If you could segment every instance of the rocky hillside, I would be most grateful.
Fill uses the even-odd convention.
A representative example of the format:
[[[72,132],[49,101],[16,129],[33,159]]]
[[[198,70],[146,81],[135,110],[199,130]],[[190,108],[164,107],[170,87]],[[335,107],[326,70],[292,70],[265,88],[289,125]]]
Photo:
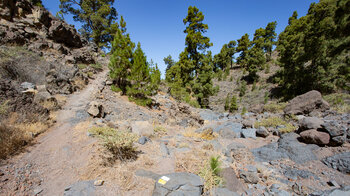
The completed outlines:
[[[36,135],[44,131],[51,125],[54,120],[53,115],[54,111],[62,107],[65,101],[67,95],[84,88],[97,72],[102,71],[102,66],[106,63],[106,59],[101,56],[101,51],[94,45],[81,38],[74,27],[56,18],[50,13],[42,7],[32,5],[29,1],[23,0],[16,1],[0,1],[0,81],[1,85],[0,92],[0,108],[1,126],[7,127],[10,131],[0,138],[12,136],[16,130],[22,130],[23,134],[19,134],[15,141],[0,140],[7,143],[5,153],[1,155],[2,159],[5,155],[15,152],[17,148],[29,142],[32,137],[26,136],[28,131],[30,135]],[[36,123],[40,123],[42,128],[38,128],[38,130],[27,129],[26,126],[31,126]],[[24,139],[24,143],[19,141]]]
[[[350,195],[350,113],[333,105],[346,105],[348,96],[325,99],[318,91],[311,91],[284,103],[279,103],[272,97],[274,86],[269,80],[278,68],[273,62],[268,71],[259,71],[260,80],[256,84],[248,83],[243,94],[241,90],[245,74],[239,67],[232,70],[226,78],[214,81],[221,89],[217,95],[210,98],[210,109],[198,109],[177,101],[163,91],[152,97],[154,104],[152,108],[138,106],[123,95],[112,90],[106,67],[108,61],[96,47],[83,40],[73,27],[54,17],[42,7],[35,6],[24,0],[11,1],[0,1],[0,35],[1,39],[0,54],[0,159],[0,195],[151,195],[155,196],[172,195],[213,195],[217,196],[236,195]],[[226,94],[237,95],[239,110],[229,113],[224,111]],[[19,151],[27,144],[27,151]],[[241,112],[245,108],[249,111]]]

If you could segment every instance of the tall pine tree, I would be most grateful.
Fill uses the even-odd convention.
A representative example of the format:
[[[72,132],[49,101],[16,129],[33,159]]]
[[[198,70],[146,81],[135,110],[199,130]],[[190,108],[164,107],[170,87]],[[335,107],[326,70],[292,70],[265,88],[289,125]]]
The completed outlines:
[[[112,45],[112,54],[110,60],[109,66],[110,70],[110,77],[116,81],[118,88],[125,94],[127,89],[126,88],[128,85],[128,78],[130,74],[132,66],[132,61],[133,55],[134,43],[130,39],[129,33],[126,33],[126,24],[122,16],[120,22],[119,28],[118,28],[113,40]]]
[[[81,22],[82,24],[82,29],[79,29],[83,36],[97,44],[98,47],[105,48],[105,47],[109,48],[109,44],[113,39],[113,37],[116,32],[118,28],[118,24],[116,23],[117,17],[117,11],[113,6],[114,0],[82,0],[78,1],[74,0],[60,0],[60,9],[63,14],[72,14],[74,21]]]

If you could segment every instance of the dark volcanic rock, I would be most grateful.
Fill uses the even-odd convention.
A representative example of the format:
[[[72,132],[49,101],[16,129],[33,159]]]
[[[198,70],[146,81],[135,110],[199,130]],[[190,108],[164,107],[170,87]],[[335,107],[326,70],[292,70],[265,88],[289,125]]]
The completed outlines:
[[[316,192],[309,195],[311,196],[345,196],[350,195],[350,186],[346,186],[347,187],[338,188],[324,191]]]
[[[285,107],[284,112],[286,114],[308,114],[315,110],[319,110],[324,111],[329,109],[330,107],[328,103],[324,100],[323,99],[321,93],[317,91],[313,90],[306,93],[302,95],[296,97],[291,100],[290,100],[289,104]]]
[[[329,167],[337,170],[343,173],[345,173],[350,174],[350,152],[346,152],[338,154],[337,154],[333,156],[328,157],[322,160],[323,163]]]
[[[189,173],[173,173],[164,175],[165,176],[169,179],[165,184],[161,184],[159,180],[160,178],[156,181],[153,193],[152,195],[154,196],[175,195],[198,196],[202,195],[203,189],[203,184],[199,176]]]
[[[253,172],[246,171],[242,170],[240,170],[240,178],[241,178],[247,183],[253,184],[257,184],[259,181],[259,176],[258,178],[257,173]]]
[[[252,149],[252,152],[255,157],[255,161],[271,161],[286,158],[288,158],[297,163],[302,164],[309,161],[318,159],[312,151],[318,146],[314,145],[306,145],[301,143],[296,139],[300,136],[295,133],[289,133],[281,136],[277,143],[272,143],[256,149]]]

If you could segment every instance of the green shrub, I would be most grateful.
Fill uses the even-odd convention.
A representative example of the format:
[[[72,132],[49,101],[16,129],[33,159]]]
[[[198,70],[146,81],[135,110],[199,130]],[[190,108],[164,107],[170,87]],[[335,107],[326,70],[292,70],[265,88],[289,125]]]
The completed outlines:
[[[241,115],[243,115],[247,113],[247,110],[245,106],[244,106],[242,110]]]
[[[90,64],[90,68],[91,67],[96,70],[102,70],[103,68],[101,64],[97,63],[95,64]]]
[[[234,81],[233,80],[233,76],[230,77],[230,82]]]
[[[245,95],[247,89],[247,85],[246,81],[243,80],[241,83],[239,91],[240,91],[239,96],[241,97]]]
[[[113,84],[112,86],[111,84],[111,90],[115,92],[121,92],[122,90],[120,88]]]
[[[251,91],[257,90],[256,89],[256,81],[254,81],[252,87]]]
[[[235,95],[232,96],[234,97],[232,97],[230,106],[229,110],[230,112],[234,112],[234,111],[238,110],[237,99]]]
[[[269,93],[267,92],[265,92],[264,99],[264,104],[267,104],[269,97]]]
[[[230,102],[230,98],[228,93],[227,96],[225,100],[224,110],[227,111],[229,110]]]
[[[199,173],[199,175],[204,181],[204,186],[205,192],[206,192],[217,186],[219,186],[223,184],[224,183],[223,178],[219,176],[220,170],[221,172],[221,166],[220,168],[221,162],[219,161],[219,157],[211,157],[209,161],[207,162]]]
[[[94,135],[98,137],[101,141],[103,146],[112,154],[112,157],[110,157],[110,161],[120,160],[122,161],[131,160],[135,160],[137,157],[138,151],[137,153],[136,149],[133,144],[135,142],[138,140],[138,136],[136,134],[126,131],[120,131],[112,128],[106,127],[94,127],[90,129],[89,128],[89,132]]]
[[[279,129],[282,133],[286,133],[294,131],[298,128],[292,125],[292,124],[287,122],[283,119],[279,117],[273,116],[275,117],[270,117],[266,119],[261,120],[260,122],[257,122],[253,125],[256,127],[260,127],[262,126],[267,127],[271,127],[275,128],[280,125],[282,125],[286,127],[284,128]]]
[[[85,64],[79,64],[77,65],[80,70],[87,68],[87,65]]]

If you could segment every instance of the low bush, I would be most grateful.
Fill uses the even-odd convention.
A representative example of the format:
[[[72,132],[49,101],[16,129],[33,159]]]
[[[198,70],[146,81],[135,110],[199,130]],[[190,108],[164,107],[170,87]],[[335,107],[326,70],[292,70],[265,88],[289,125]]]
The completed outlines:
[[[219,156],[215,157],[212,156],[209,161],[208,161],[204,164],[203,169],[199,172],[199,176],[204,180],[204,186],[205,192],[207,192],[213,188],[221,185],[222,183],[223,185],[223,178],[219,176],[219,175],[221,171],[221,163],[219,159]]]
[[[108,127],[94,127],[90,129],[89,128],[89,132],[94,135],[98,137],[101,141],[103,146],[111,153],[112,157],[108,157],[109,161],[113,162],[117,160],[123,161],[132,160],[136,160],[137,156],[138,156],[138,152],[134,146],[133,144],[138,140],[138,136],[136,134],[126,131],[121,131]]]
[[[296,130],[297,128],[290,123],[286,121],[280,117],[274,116],[275,117],[270,117],[262,120],[259,122],[257,122],[253,125],[257,128],[262,126],[265,127],[271,127],[276,128],[278,126],[284,126],[284,128],[279,128],[280,132],[285,133],[291,132]]]
[[[273,103],[265,104],[263,108],[265,110],[263,111],[274,113],[284,112],[283,111],[286,106],[288,104],[284,102],[279,102],[281,103]]]

